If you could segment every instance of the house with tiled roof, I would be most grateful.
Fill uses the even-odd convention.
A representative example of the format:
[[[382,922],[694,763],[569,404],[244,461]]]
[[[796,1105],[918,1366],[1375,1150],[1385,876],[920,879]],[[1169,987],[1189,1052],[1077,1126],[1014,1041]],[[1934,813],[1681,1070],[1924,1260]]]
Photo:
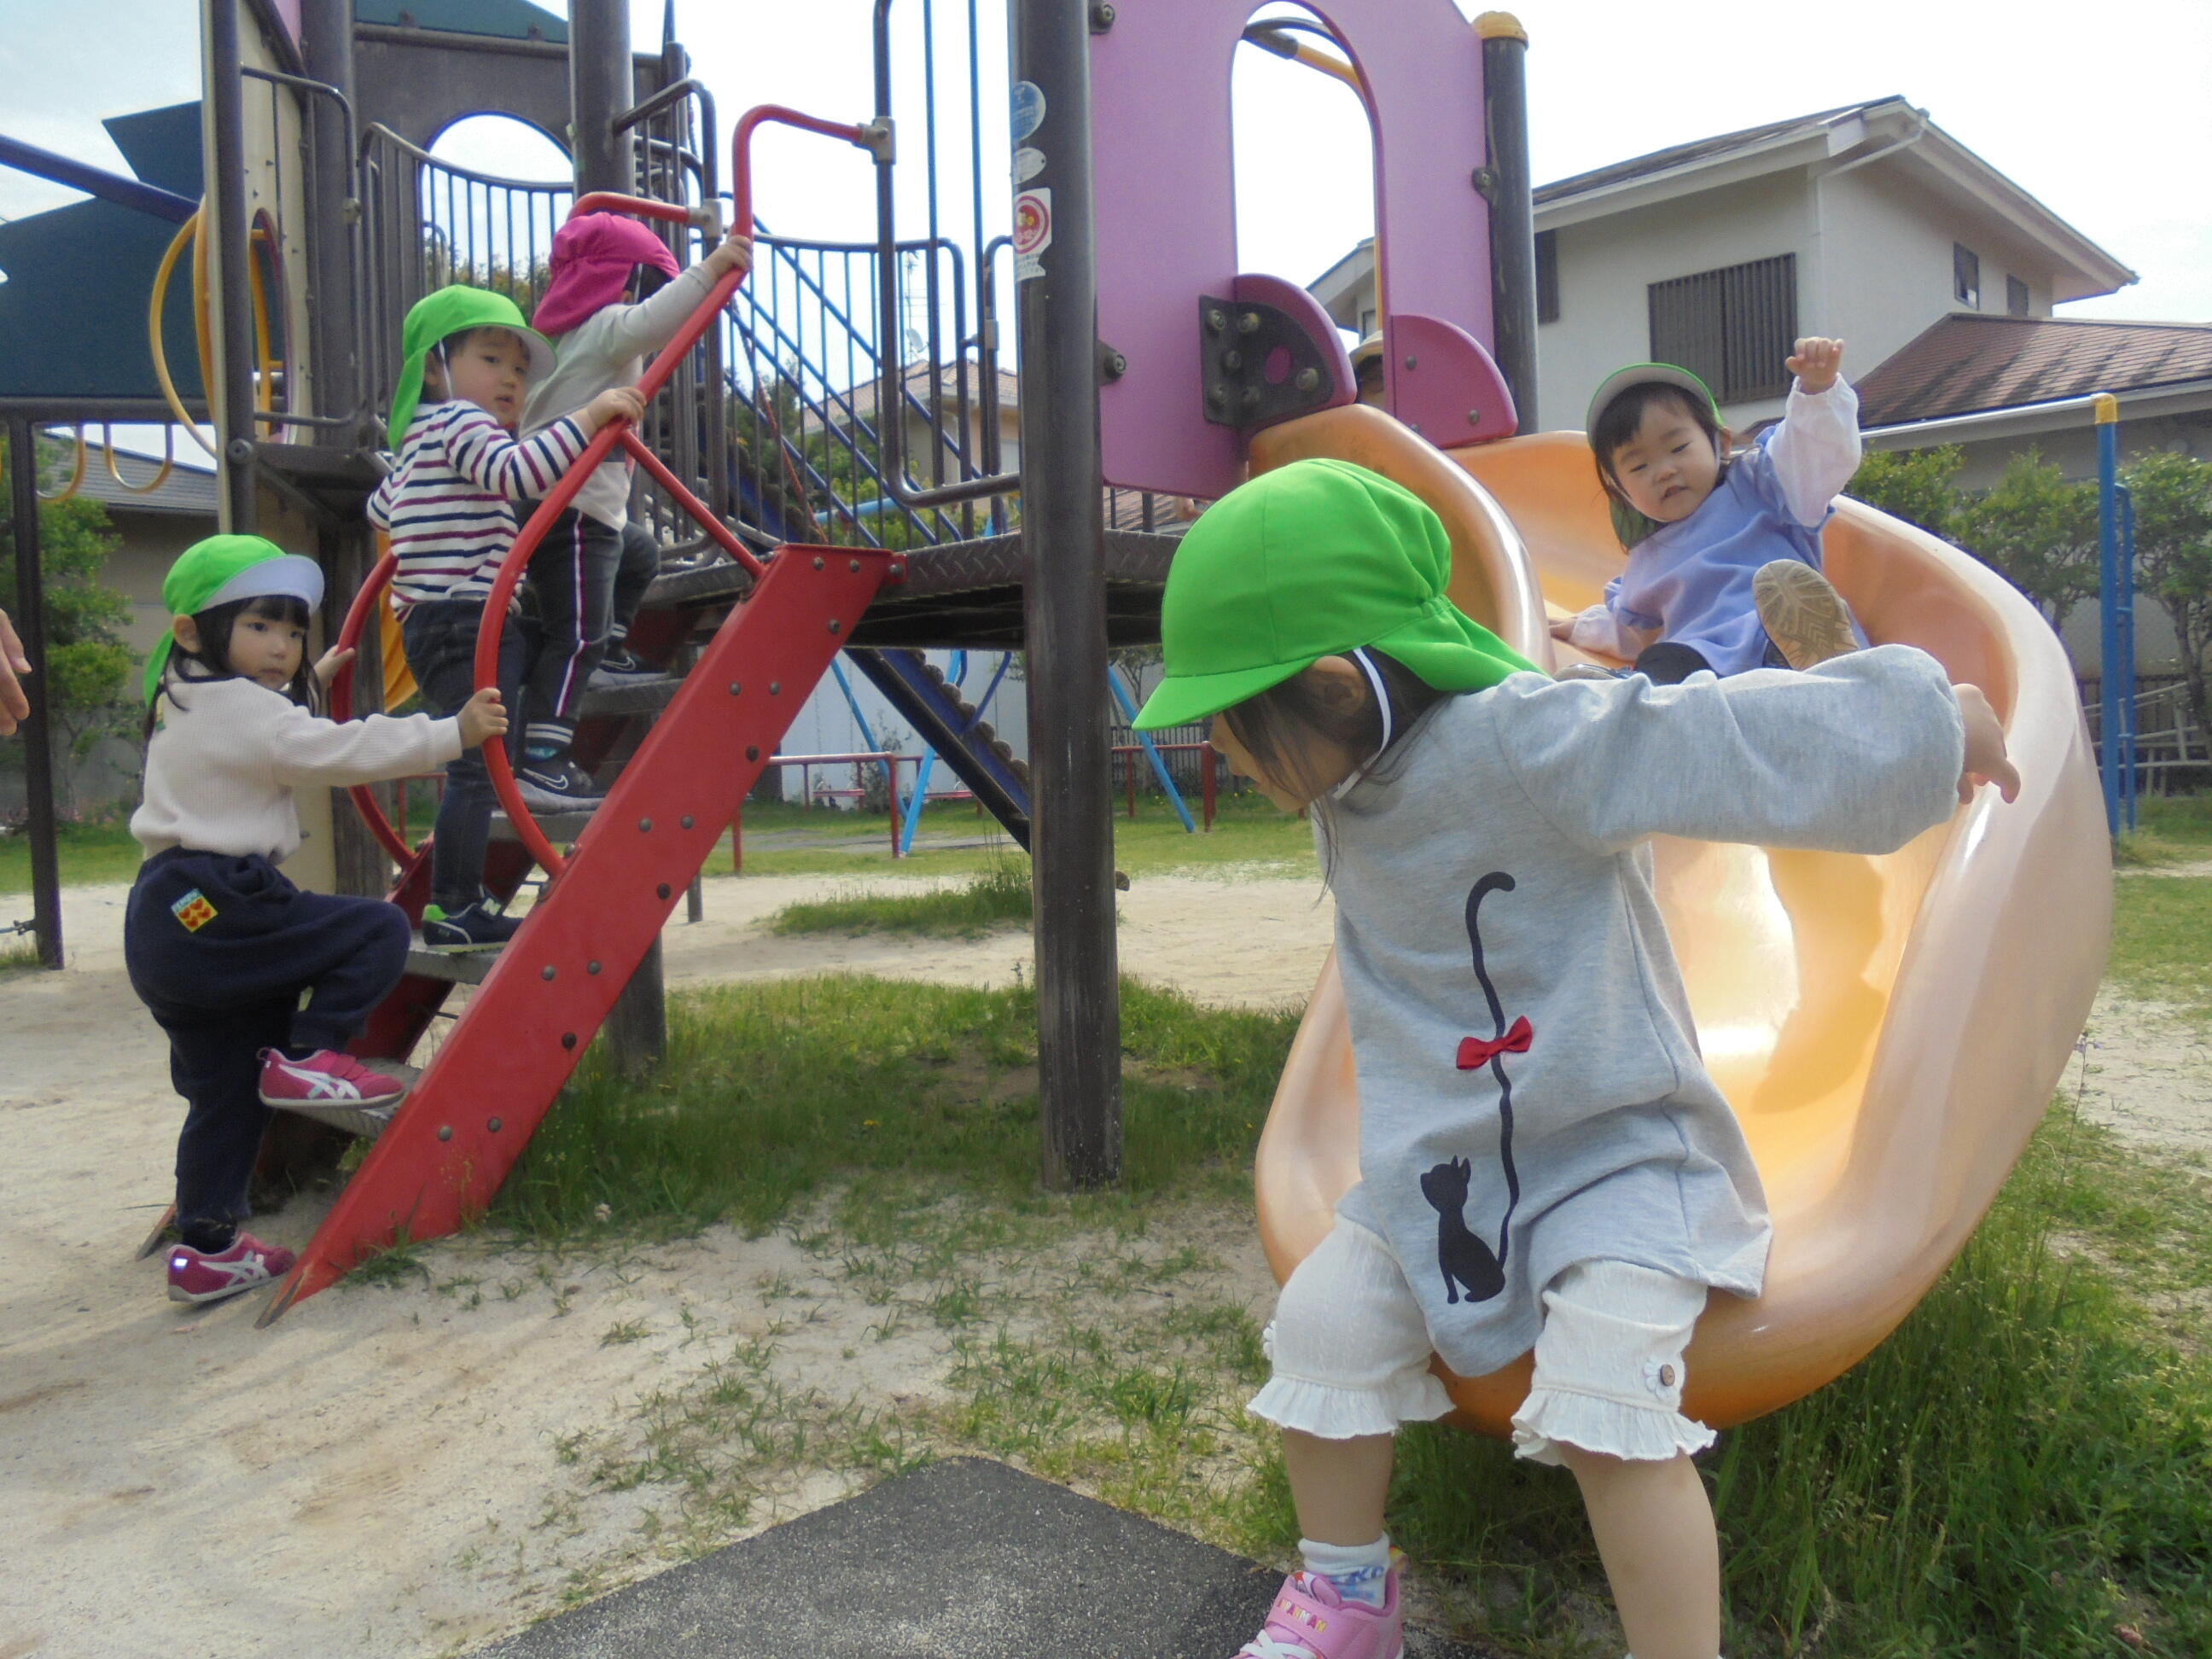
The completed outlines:
[[[1887,449],[1955,444],[1966,457],[1959,482],[1979,489],[1996,482],[2009,456],[2031,446],[2071,476],[2086,477],[2096,468],[2095,437],[2078,399],[2103,392],[2118,399],[2124,453],[2172,449],[2212,459],[2212,324],[2165,323],[2094,319],[2021,318],[1953,313],[1940,319],[1857,382],[1869,445]]]
[[[1889,97],[1700,139],[1558,180],[1534,191],[1539,334],[1535,427],[1578,428],[1591,390],[1621,364],[1653,359],[1684,363],[1709,381],[1735,431],[1748,434],[1782,414],[1790,343],[1802,332],[1844,337],[1869,448],[1957,445],[1965,458],[1958,482],[1969,489],[1994,484],[2012,456],[2033,447],[2074,478],[2094,476],[2097,443],[2085,396],[2107,391],[2120,399],[2123,455],[2168,448],[2212,458],[2212,324],[2126,322],[2054,316],[2053,307],[2109,294],[2136,281],[2135,273],[1901,98]],[[1376,326],[1372,244],[1361,244],[1310,285],[1339,325],[1364,334]],[[2176,669],[2172,629],[2158,605],[2137,610],[2139,670],[2154,677]],[[2091,606],[2063,629],[2081,672],[2096,672],[2097,623]]]
[[[1849,342],[1849,373],[1861,381],[1949,314],[2049,319],[2056,304],[2108,294],[2136,280],[2133,272],[1900,97],[1887,97],[1701,139],[1557,180],[1534,191],[1539,323],[1537,425],[1577,428],[1589,392],[1620,364],[1653,358],[1685,363],[1709,380],[1732,427],[1747,431],[1781,413],[1789,343],[1800,333],[1827,333]],[[1363,244],[1310,285],[1340,325],[1364,334],[1376,325],[1372,248]]]

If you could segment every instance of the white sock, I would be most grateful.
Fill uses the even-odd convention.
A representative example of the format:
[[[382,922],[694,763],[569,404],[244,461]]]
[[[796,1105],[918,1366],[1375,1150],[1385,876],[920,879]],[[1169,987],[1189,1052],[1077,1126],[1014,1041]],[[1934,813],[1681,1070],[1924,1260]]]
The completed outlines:
[[[1305,1571],[1330,1580],[1344,1600],[1378,1608],[1385,1604],[1391,1547],[1387,1533],[1366,1547],[1347,1547],[1301,1539],[1299,1546]]]

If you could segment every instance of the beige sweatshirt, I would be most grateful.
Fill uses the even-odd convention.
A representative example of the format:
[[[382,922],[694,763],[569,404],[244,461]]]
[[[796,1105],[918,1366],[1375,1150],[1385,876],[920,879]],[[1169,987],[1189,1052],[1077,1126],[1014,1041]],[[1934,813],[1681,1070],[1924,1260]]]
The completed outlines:
[[[462,752],[458,718],[370,716],[343,723],[319,718],[283,695],[244,679],[183,683],[148,746],[143,805],[131,816],[131,830],[149,856],[177,846],[233,855],[260,854],[278,864],[297,849],[302,838],[292,792],[296,786],[344,787],[438,770]]]

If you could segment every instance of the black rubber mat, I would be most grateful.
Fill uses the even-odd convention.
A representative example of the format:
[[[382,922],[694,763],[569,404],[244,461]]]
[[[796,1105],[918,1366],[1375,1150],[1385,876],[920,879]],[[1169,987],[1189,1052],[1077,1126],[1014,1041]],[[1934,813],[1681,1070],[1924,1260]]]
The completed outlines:
[[[969,1458],[933,1465],[606,1596],[477,1652],[476,1659],[1230,1659],[1256,1632],[1280,1575],[1251,1562],[997,1463]],[[1485,1659],[1479,1650],[1409,1632],[1406,1659]]]

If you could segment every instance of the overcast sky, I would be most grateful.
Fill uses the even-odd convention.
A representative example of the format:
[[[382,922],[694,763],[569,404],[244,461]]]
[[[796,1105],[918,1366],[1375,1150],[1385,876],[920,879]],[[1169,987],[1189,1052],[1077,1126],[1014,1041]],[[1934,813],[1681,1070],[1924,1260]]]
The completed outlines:
[[[1514,9],[1528,29],[1533,160],[1539,183],[1675,143],[1861,100],[1901,94],[1936,122],[2140,275],[2139,283],[2060,314],[2212,321],[2212,0],[2108,0],[2092,14],[2041,0],[1856,0],[1849,8],[1771,0],[1767,4],[1662,8],[1644,0],[1524,0]],[[198,7],[190,0],[0,0],[0,131],[121,170],[100,118],[196,97]],[[1364,118],[1346,88],[1249,49],[1237,71],[1241,264],[1310,281],[1372,228]],[[867,0],[676,0],[678,27],[729,125],[748,104],[771,100],[854,119],[868,112]],[[761,145],[760,214],[782,233],[845,236],[872,226],[868,164],[820,141],[775,135]],[[501,172],[547,177],[558,163],[542,140],[453,134],[440,150]],[[0,216],[15,216],[75,199],[74,194],[0,167]],[[1004,228],[1004,111],[988,108],[984,179],[990,228]],[[1003,0],[984,0],[981,48],[987,66],[1004,50]],[[944,45],[964,56],[963,3],[935,0]],[[633,0],[636,45],[658,43],[663,0]],[[909,39],[921,8],[911,1],[894,10]],[[919,104],[917,75],[902,95],[902,117]],[[920,124],[902,120],[909,155]],[[967,171],[957,143],[945,159]]]

